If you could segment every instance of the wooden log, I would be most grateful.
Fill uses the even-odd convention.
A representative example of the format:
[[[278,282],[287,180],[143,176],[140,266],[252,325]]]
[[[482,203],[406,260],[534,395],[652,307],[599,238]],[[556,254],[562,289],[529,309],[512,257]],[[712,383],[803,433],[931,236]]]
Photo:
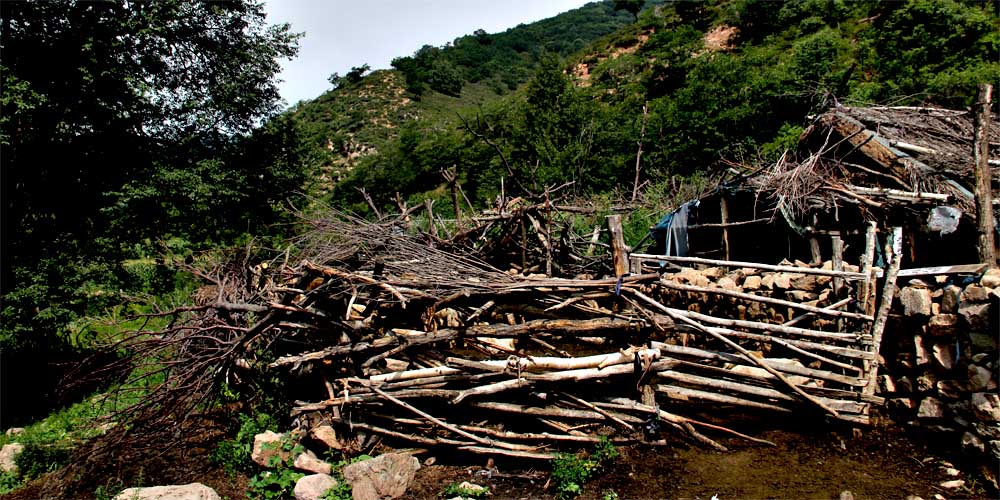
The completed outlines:
[[[634,432],[635,428],[630,424],[626,422],[612,413],[598,407],[591,403],[571,394],[562,391],[561,396],[583,406],[600,414],[609,420],[617,424],[630,432]]]
[[[665,277],[658,282],[662,287],[688,292],[721,295],[752,301],[777,305],[811,312],[818,315],[840,318],[852,318],[872,322],[874,318],[867,315],[819,307],[781,299],[720,288],[713,288],[682,284],[670,281]]]
[[[543,441],[556,441],[571,442],[596,443],[606,439],[615,444],[623,445],[638,442],[634,439],[615,437],[610,438],[603,436],[554,434],[546,432],[542,433],[518,432],[514,432],[479,426],[467,425],[459,425],[462,429],[477,433],[510,440]]]
[[[864,369],[847,363],[843,363],[798,347],[788,343],[780,339],[774,339],[773,342],[801,355],[835,366],[842,368],[857,371],[861,375]]]
[[[510,403],[488,402],[476,402],[471,404],[473,407],[501,412],[535,416],[565,418],[579,420],[606,420],[605,416],[597,412],[589,410],[576,410],[549,406],[543,407],[528,406]],[[615,414],[616,417],[626,422],[633,424],[642,424],[644,421],[640,418],[629,415]]]
[[[854,333],[827,332],[797,327],[743,320],[739,320],[717,317],[691,311],[672,308],[668,308],[674,315],[681,315],[691,319],[695,319],[709,324],[759,330],[797,336],[814,338],[832,341],[848,342],[852,343],[857,342],[859,335]],[[629,287],[629,291],[635,290]]]
[[[875,355],[868,369],[867,384],[863,390],[864,394],[874,394],[877,384],[878,366],[879,362],[878,357],[883,333],[893,301],[896,289],[896,280],[902,258],[902,228],[894,227],[892,235],[893,241],[890,249],[888,244],[886,253],[890,256],[890,263],[883,289],[882,300],[877,313],[875,322],[872,327],[872,351]]]
[[[773,271],[828,276],[840,276],[847,280],[861,280],[865,277],[861,272],[837,271],[814,268],[791,266],[776,265],[748,262],[719,260],[694,257],[685,257],[634,253],[630,257],[642,261],[648,260],[711,265],[715,266],[736,267],[743,267]],[[877,275],[881,277],[881,272]]]
[[[473,453],[488,455],[500,455],[524,459],[547,460],[551,460],[557,457],[557,455],[532,451],[519,451],[507,449],[493,448],[488,448],[468,445],[466,446],[459,446],[457,449]]]
[[[782,406],[774,404],[748,400],[747,399],[734,396],[692,389],[666,384],[660,384],[656,386],[656,391],[672,399],[683,401],[689,401],[693,399],[725,404],[755,408],[784,413],[793,413],[792,409]]]
[[[727,225],[729,216],[727,199],[723,191],[720,196],[720,216],[722,225],[722,236],[723,256],[724,260],[730,260],[730,248],[728,228]]]
[[[427,214],[428,220],[428,232],[434,239],[438,239],[438,230],[435,221],[432,207],[435,200],[429,199],[425,199],[425,209]]]
[[[792,326],[806,319],[816,316],[816,314],[811,312],[807,312],[791,319],[781,324],[785,326]],[[837,309],[851,303],[854,299],[849,297],[823,307],[823,309],[831,309],[829,310]]]
[[[835,234],[831,236],[832,252],[832,268],[837,271],[843,271],[843,242],[839,234]],[[843,279],[839,277],[833,277],[833,295],[836,300],[842,297]],[[839,332],[843,331],[843,318],[838,318],[836,322],[836,330]],[[869,315],[869,321],[874,321]]]
[[[777,445],[770,441],[746,435],[725,427],[719,426],[669,413],[654,405],[648,405],[625,398],[618,397],[616,398],[610,398],[607,403],[596,403],[599,405],[614,409],[620,409],[637,411],[648,414],[655,414],[658,418],[667,422],[686,423],[700,426],[728,433],[753,442],[773,446]]]
[[[510,390],[518,389],[530,386],[531,382],[522,378],[518,378],[472,388],[461,391],[458,396],[452,399],[452,403],[457,404],[466,398],[472,396],[477,396],[494,394]]]
[[[868,221],[866,226],[865,241],[865,248],[861,264],[862,272],[865,276],[862,284],[860,296],[861,310],[867,315],[874,315],[875,310],[874,297],[874,279],[873,272],[874,256],[876,241],[876,229],[877,225],[875,221]]]
[[[689,318],[672,313],[669,309],[653,299],[636,290],[629,289],[631,293],[640,299],[659,309],[675,319],[683,322],[701,331],[710,335],[738,352],[747,359],[770,373],[804,399],[835,417],[839,416],[838,412],[800,389],[779,372],[754,356],[748,351],[723,335],[719,334]]]
[[[775,369],[789,374],[802,376],[839,383],[849,386],[863,387],[866,383],[866,379],[846,376],[820,370],[784,363],[769,362],[766,358],[763,362],[768,363]],[[747,364],[743,357],[728,353],[717,352],[683,346],[679,346],[657,342],[650,343],[664,353],[725,363],[740,364]]]
[[[609,231],[612,249],[613,266],[616,277],[621,277],[629,272],[628,265],[628,252],[625,243],[621,223],[621,216],[616,214],[606,216],[606,219]]]
[[[976,184],[975,185],[976,219],[979,238],[979,261],[993,267],[997,265],[994,235],[994,217],[992,206],[991,169],[989,163],[989,141],[991,121],[990,110],[993,89],[992,85],[983,83],[977,86],[977,97],[974,109],[974,155]]]
[[[977,263],[975,264],[954,265],[946,266],[935,266],[918,268],[902,269],[897,273],[897,278],[908,277],[955,274],[964,274],[979,275],[989,267],[986,263]]]

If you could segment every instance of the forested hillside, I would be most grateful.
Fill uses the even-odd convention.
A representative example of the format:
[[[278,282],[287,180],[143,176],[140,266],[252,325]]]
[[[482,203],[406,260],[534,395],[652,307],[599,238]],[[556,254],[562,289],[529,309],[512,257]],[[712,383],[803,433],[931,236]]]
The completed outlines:
[[[769,160],[794,144],[809,114],[836,104],[887,103],[967,107],[977,82],[998,80],[998,19],[994,3],[941,0],[898,2],[847,2],[832,0],[792,2],[734,1],[648,3],[635,22],[581,49],[578,44],[546,43],[532,46],[534,64],[498,74],[495,62],[509,60],[511,51],[498,49],[493,57],[472,57],[497,45],[506,46],[502,36],[473,35],[441,48],[427,47],[394,63],[398,71],[379,72],[298,106],[291,114],[316,143],[327,147],[318,163],[337,164],[332,198],[357,210],[368,210],[359,193],[363,187],[378,205],[391,205],[397,191],[405,198],[433,198],[443,179],[439,171],[455,166],[474,203],[488,203],[499,191],[501,178],[532,191],[570,181],[578,194],[604,193],[619,188],[629,192],[634,181],[636,155],[641,143],[641,181],[657,183],[674,176],[689,176],[707,172],[723,158],[752,163]],[[592,4],[574,14],[609,15],[613,4],[606,2],[601,10]],[[359,116],[350,122],[331,126],[328,117]],[[363,104],[364,95],[382,95],[368,111]],[[393,117],[389,120],[359,118],[370,111]],[[534,71],[523,87],[515,84],[528,70]]]

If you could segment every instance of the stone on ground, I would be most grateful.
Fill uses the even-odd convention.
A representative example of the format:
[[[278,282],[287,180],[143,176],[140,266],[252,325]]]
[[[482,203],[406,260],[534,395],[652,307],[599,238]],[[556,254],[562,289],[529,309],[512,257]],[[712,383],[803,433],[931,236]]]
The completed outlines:
[[[20,443],[10,443],[3,446],[0,450],[0,471],[7,472],[13,472],[17,471],[16,458],[24,449],[24,445]]]
[[[211,488],[201,483],[193,483],[185,485],[180,485],[162,486],[139,488],[129,488],[124,490],[115,497],[114,500],[221,500],[220,496]]]
[[[336,479],[326,474],[314,474],[302,477],[297,481],[293,491],[295,500],[317,500],[323,496],[329,489],[335,487],[338,483]]]
[[[316,474],[330,474],[332,471],[332,466],[328,463],[318,458],[312,451],[306,450],[306,451],[298,455],[295,459],[293,464],[295,468]]]
[[[377,500],[397,498],[403,495],[413,480],[416,472],[420,467],[419,461],[414,456],[398,453],[387,453],[374,458],[346,466],[343,471],[345,480],[353,487],[353,500]]]
[[[270,431],[265,432],[255,435],[251,459],[256,463],[264,467],[272,467],[271,461],[273,457],[277,457],[282,461],[286,460],[291,457],[291,453],[282,449],[282,443],[284,435]]]

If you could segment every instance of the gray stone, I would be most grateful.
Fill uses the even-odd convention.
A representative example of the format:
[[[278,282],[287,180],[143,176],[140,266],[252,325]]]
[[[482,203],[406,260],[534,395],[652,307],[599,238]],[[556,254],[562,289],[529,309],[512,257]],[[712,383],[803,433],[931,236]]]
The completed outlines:
[[[990,370],[978,365],[970,364],[967,369],[968,371],[968,390],[972,392],[991,391],[997,389],[997,383],[993,378]]]
[[[318,458],[312,451],[307,450],[295,457],[293,465],[296,469],[317,474],[330,474],[332,471],[332,466],[328,463]]]
[[[985,445],[981,438],[970,432],[966,431],[961,438],[961,445],[964,450],[974,450],[980,452],[985,452]]]
[[[116,500],[221,500],[220,496],[212,488],[200,483],[193,483],[185,485],[160,486],[141,488],[129,488],[124,490],[113,498]]]
[[[403,495],[413,480],[416,472],[420,467],[419,461],[411,455],[396,453],[387,453],[375,458],[346,466],[343,471],[345,480],[352,485],[354,500],[379,500],[389,498],[397,498]]]
[[[702,275],[709,279],[713,280],[717,280],[721,278],[724,274],[724,270],[719,267],[710,267],[700,271]]]
[[[804,275],[802,276],[791,280],[791,285],[794,289],[812,292],[817,291],[822,285],[817,276],[815,275]]]
[[[963,304],[959,309],[960,315],[971,329],[978,331],[986,332],[989,327],[989,303],[975,304]]]
[[[994,393],[982,392],[972,393],[971,401],[973,414],[980,420],[986,422],[996,422],[1000,421],[1000,396]]]
[[[751,276],[747,276],[743,282],[742,287],[746,290],[759,290],[762,285],[762,280],[760,276],[752,275]]]
[[[817,299],[817,294],[806,291],[800,290],[791,290],[786,292],[786,297],[790,300],[798,302],[805,302],[812,301]]]
[[[933,315],[929,320],[926,326],[926,331],[929,335],[939,337],[945,336],[952,337],[957,333],[959,321],[959,317],[955,314],[942,314]]]
[[[961,288],[954,285],[949,285],[943,289],[940,302],[940,312],[943,314],[957,314],[960,300]]]
[[[779,289],[786,290],[791,288],[791,275],[786,273],[778,273],[773,276],[773,281],[774,287]]]
[[[25,432],[25,429],[22,427],[14,427],[7,429],[5,433],[7,437],[14,436],[21,434]]]
[[[313,474],[304,476],[297,481],[293,491],[295,500],[319,500],[329,489],[338,485],[337,480],[327,474]]]
[[[270,431],[265,432],[255,435],[251,459],[256,463],[264,467],[272,467],[272,458],[276,458],[281,461],[291,458],[291,452],[282,449],[282,442],[285,437],[281,434]]]
[[[930,291],[925,288],[918,288],[909,286],[904,288],[900,291],[899,300],[903,307],[903,313],[907,316],[927,316],[931,315],[931,307],[932,301]]]
[[[991,268],[985,272],[980,281],[980,285],[990,288],[1000,288],[1000,268]]]
[[[717,282],[717,286],[722,289],[727,290],[736,291],[740,291],[740,287],[736,283],[735,281],[728,277],[721,277]]]
[[[917,414],[918,418],[929,419],[939,419],[944,417],[945,407],[937,398],[929,397],[921,401]]]
[[[973,284],[965,288],[962,293],[960,299],[962,303],[985,303],[989,301],[989,296],[990,290],[982,286]]]
[[[0,450],[0,471],[7,472],[17,472],[16,458],[24,449],[24,445],[20,443],[10,443],[3,446]]]

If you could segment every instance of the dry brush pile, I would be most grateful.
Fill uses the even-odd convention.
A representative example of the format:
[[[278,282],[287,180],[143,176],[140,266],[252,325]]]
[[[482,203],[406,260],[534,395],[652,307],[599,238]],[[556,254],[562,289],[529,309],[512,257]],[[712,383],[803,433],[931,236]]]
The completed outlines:
[[[536,262],[565,269],[600,259],[567,245],[557,249],[544,237],[549,221],[532,224],[528,216],[538,206],[479,221],[479,228],[460,232],[450,240],[406,230],[403,216],[372,224],[335,212],[310,220],[312,229],[294,243],[300,251],[263,262],[244,257],[201,274],[213,284],[200,290],[198,305],[167,313],[176,320],[160,332],[139,332],[116,347],[130,350],[119,369],[142,358],[147,365],[133,372],[145,378],[156,371],[165,377],[142,403],[122,415],[134,430],[176,424],[209,402],[224,387],[246,387],[253,377],[286,378],[292,414],[309,427],[332,424],[344,436],[362,432],[409,445],[448,447],[466,452],[548,459],[559,446],[599,441],[605,435],[617,443],[665,444],[670,433],[724,451],[718,437],[738,437],[755,443],[770,444],[723,426],[725,410],[795,412],[865,424],[870,405],[882,400],[866,391],[873,352],[867,329],[873,317],[843,309],[851,303],[848,284],[834,294],[831,277],[840,271],[804,266],[779,266],[774,270],[740,268],[699,271],[668,266],[618,278],[558,278],[500,270],[467,251],[469,235],[485,235],[514,242],[491,256],[532,255]],[[527,240],[546,244],[542,249],[525,247]],[[539,231],[529,240],[521,224]],[[859,279],[856,270],[842,275]]]

